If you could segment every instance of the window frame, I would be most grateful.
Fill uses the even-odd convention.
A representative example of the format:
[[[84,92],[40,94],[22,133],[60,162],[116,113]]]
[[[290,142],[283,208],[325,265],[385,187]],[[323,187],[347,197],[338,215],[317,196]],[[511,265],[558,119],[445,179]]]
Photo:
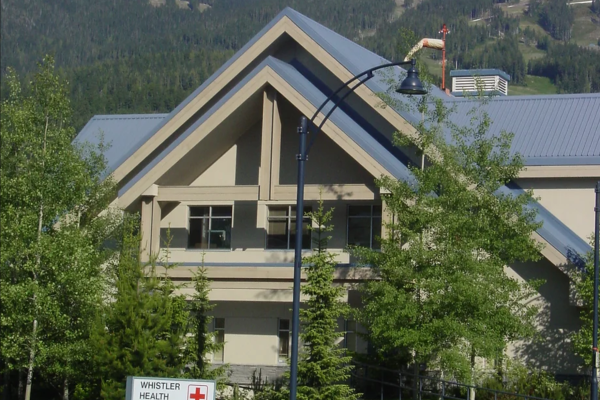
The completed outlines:
[[[296,215],[292,216],[292,209],[297,207],[296,205],[284,204],[269,204],[267,207],[266,219],[265,238],[265,250],[272,251],[294,251],[295,247],[291,247],[291,236],[296,232],[292,232],[291,225],[296,222]],[[268,247],[269,239],[268,241],[269,233],[269,223],[272,221],[285,221],[287,224],[287,248],[276,248]],[[282,208],[287,207],[286,216],[279,216],[271,217],[270,213],[272,208]],[[301,251],[310,251],[312,248],[312,233],[309,228],[308,236],[309,234],[309,244],[307,248],[303,247]],[[310,218],[303,216],[302,220],[302,224],[306,223],[313,224]],[[312,212],[312,206],[304,206],[304,213],[308,212]]]
[[[233,249],[232,242],[233,244],[233,228],[234,224],[233,220],[234,212],[234,208],[233,204],[191,204],[187,206],[187,229],[188,235],[186,247],[186,251],[203,251],[201,252],[210,251],[232,251]],[[230,234],[229,247],[221,248],[210,248],[210,234],[212,231],[212,218],[219,219],[228,219],[231,221],[230,226]],[[208,233],[208,247],[204,248],[190,247],[191,229],[191,219],[201,220],[206,218],[209,222]],[[231,210],[231,216],[217,216],[213,217],[213,207],[229,207]],[[192,216],[191,208],[209,208],[209,216]]]
[[[350,222],[349,224],[351,218],[358,219],[369,219],[370,224],[369,231],[369,249],[379,251],[379,248],[373,248],[373,244],[375,243],[375,236],[377,236],[373,234],[373,222],[374,218],[380,219],[380,224],[382,231],[380,233],[380,237],[383,231],[383,204],[348,204],[346,210],[346,246],[352,246],[349,244],[350,232]],[[350,207],[370,207],[370,216],[350,216]],[[378,216],[374,216],[374,207],[381,207],[381,214]]]

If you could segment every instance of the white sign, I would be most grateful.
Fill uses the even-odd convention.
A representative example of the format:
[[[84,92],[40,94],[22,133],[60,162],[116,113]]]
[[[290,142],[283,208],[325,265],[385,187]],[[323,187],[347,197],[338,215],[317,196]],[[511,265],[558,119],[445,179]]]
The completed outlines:
[[[131,376],[127,378],[126,396],[126,400],[215,400],[216,382],[212,381],[162,378],[138,377]]]

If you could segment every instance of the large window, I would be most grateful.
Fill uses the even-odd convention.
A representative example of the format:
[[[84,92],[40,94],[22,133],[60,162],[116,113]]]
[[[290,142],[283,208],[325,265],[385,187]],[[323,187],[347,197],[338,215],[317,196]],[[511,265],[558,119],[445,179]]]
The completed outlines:
[[[203,249],[231,249],[232,206],[190,206],[188,248]]]
[[[213,353],[213,362],[224,362],[224,353],[225,331],[225,318],[214,318],[214,328],[215,334],[214,339],[217,344],[221,344],[221,348]]]
[[[382,215],[382,207],[379,205],[362,205],[358,206],[348,206],[348,245],[358,246],[376,249],[380,249],[380,244],[376,237],[381,237]]]
[[[279,343],[278,362],[282,363],[286,362],[289,357],[290,347],[290,338],[291,340],[290,331],[290,321],[286,319],[278,319],[278,333]]]
[[[356,321],[349,320],[345,320],[344,347],[348,350],[352,352],[357,352],[357,328]]]
[[[274,206],[269,208],[268,213],[267,242],[266,249],[295,249],[296,227],[295,219],[296,219],[296,206]],[[303,218],[302,235],[302,249],[311,249],[311,237],[309,228],[310,218]],[[304,212],[310,212],[311,208],[307,207]]]

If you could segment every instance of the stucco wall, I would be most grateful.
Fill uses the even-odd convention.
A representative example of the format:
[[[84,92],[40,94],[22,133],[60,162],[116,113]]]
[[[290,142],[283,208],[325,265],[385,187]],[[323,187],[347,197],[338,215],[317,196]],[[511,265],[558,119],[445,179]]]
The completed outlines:
[[[569,277],[547,260],[543,259],[535,262],[516,264],[507,269],[507,274],[520,280],[528,281],[541,279],[545,282],[538,291],[538,295],[531,299],[531,304],[537,305],[540,309],[537,319],[537,326],[540,336],[534,340],[516,343],[510,346],[509,354],[522,358],[533,366],[562,374],[576,374],[581,363],[580,359],[574,355],[569,336],[580,327],[579,314],[579,308],[570,304],[569,299]]]
[[[593,178],[567,178],[553,179],[546,178],[542,179],[521,179],[516,182],[524,189],[532,189],[535,195],[540,197],[540,203],[567,226],[583,239],[587,242],[594,229],[594,198],[595,194],[594,189],[597,179]]]

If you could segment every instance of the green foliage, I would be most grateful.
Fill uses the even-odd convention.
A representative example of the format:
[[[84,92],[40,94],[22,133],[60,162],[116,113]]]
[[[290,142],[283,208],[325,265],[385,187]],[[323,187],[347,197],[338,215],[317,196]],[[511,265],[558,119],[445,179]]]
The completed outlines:
[[[0,225],[0,253],[1,307],[0,346],[4,368],[10,371],[28,371],[31,379],[34,373],[62,390],[67,390],[70,382],[84,378],[88,372],[84,366],[91,352],[89,339],[91,328],[105,288],[102,265],[112,253],[101,246],[111,236],[117,220],[111,212],[99,216],[98,211],[106,209],[115,191],[110,179],[102,181],[105,165],[101,148],[75,147],[70,144],[75,130],[69,124],[71,110],[65,84],[55,72],[53,59],[47,56],[41,64],[31,83],[29,94],[24,95],[16,75],[10,71],[7,80],[9,92],[1,108],[0,125],[1,145]]]
[[[549,77],[558,88],[560,93],[592,93],[600,91],[600,53],[594,50],[581,48],[575,44],[568,43],[566,44],[556,44],[549,47],[547,56],[536,60],[532,60],[529,65],[529,74]]]
[[[518,46],[518,39],[514,36],[506,36],[506,37],[485,45],[480,51],[467,53],[461,58],[463,67],[468,69],[475,68],[498,68],[511,75],[511,83],[521,83],[524,81],[526,72],[526,65],[522,54]]]
[[[475,358],[502,359],[507,342],[529,337],[534,333],[533,320],[538,308],[523,302],[534,293],[532,284],[520,282],[504,273],[505,266],[517,261],[539,259],[539,247],[530,236],[539,226],[535,221],[535,213],[523,208],[533,200],[530,191],[514,195],[500,195],[496,192],[507,183],[516,178],[523,165],[520,156],[510,154],[510,134],[488,137],[489,117],[478,107],[471,112],[471,124],[462,128],[449,122],[449,110],[440,102],[432,102],[422,99],[417,104],[427,117],[418,126],[418,136],[410,139],[401,133],[397,137],[397,145],[413,144],[428,157],[424,168],[410,167],[416,181],[407,182],[385,177],[378,180],[378,185],[390,193],[385,202],[394,219],[385,229],[391,233],[381,240],[382,252],[363,249],[356,252],[363,262],[373,266],[381,279],[366,282],[363,289],[365,305],[362,319],[369,332],[371,341],[385,354],[409,351],[415,363],[427,363],[461,379],[472,379]]]
[[[589,398],[589,385],[585,384],[577,386],[573,386],[567,383],[558,383],[551,374],[545,371],[532,371],[525,365],[519,362],[508,360],[506,371],[500,376],[490,376],[483,380],[481,387],[512,393],[519,393],[546,399],[559,400],[583,400]],[[479,400],[510,400],[516,397],[513,395],[494,394],[492,391],[478,391],[476,397]]]
[[[127,376],[182,377],[186,361],[183,355],[187,331],[187,320],[188,316],[184,295],[174,295],[175,288],[167,273],[172,266],[165,260],[158,260],[154,255],[149,263],[140,262],[140,237],[136,233],[140,222],[136,216],[130,216],[125,219],[123,233],[118,260],[107,271],[113,282],[113,292],[107,302],[104,313],[98,322],[94,338],[94,360],[102,381],[101,396],[105,399],[122,400],[125,395],[125,381]],[[164,269],[164,273],[158,273],[159,268]]]
[[[211,366],[208,358],[211,354],[222,350],[224,343],[216,343],[214,333],[210,331],[210,326],[213,319],[208,314],[214,307],[209,300],[210,284],[204,268],[200,268],[194,275],[192,280],[194,287],[194,293],[189,303],[190,319],[189,323],[192,336],[187,339],[186,354],[186,365],[185,378],[191,378],[217,380],[220,387],[223,388],[224,382],[223,378],[227,370],[227,366],[223,365],[216,367]]]
[[[594,279],[593,252],[589,252],[586,257],[584,268],[576,270],[572,273],[572,279],[575,284],[575,288],[578,298],[578,300],[582,302],[583,306],[580,312],[581,327],[573,336],[572,340],[576,355],[582,357],[586,366],[591,367],[592,363],[593,327],[593,309]],[[591,244],[593,245],[593,236]]]

